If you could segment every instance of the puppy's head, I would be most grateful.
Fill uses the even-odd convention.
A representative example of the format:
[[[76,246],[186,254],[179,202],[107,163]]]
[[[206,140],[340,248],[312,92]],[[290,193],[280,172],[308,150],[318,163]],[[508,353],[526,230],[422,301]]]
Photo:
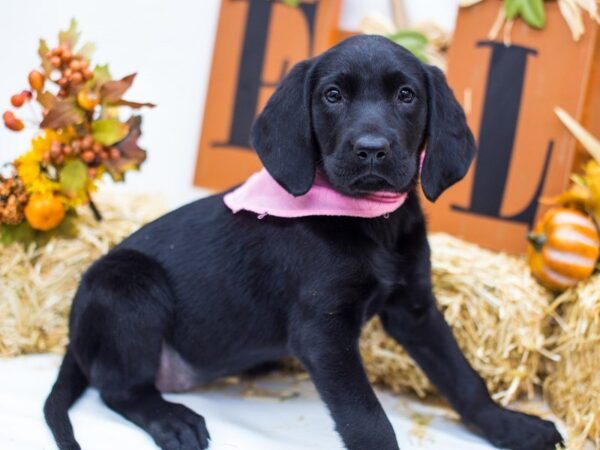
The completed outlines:
[[[382,37],[372,36],[359,36],[348,39],[319,56],[296,65],[278,87],[253,125],[251,141],[268,172],[290,193],[297,196],[306,193],[312,185],[316,170],[320,170],[335,189],[347,195],[359,196],[378,191],[404,192],[413,188],[418,179],[420,152],[427,147],[421,178],[422,188],[427,198],[433,201],[445,190],[465,175],[475,152],[474,141],[463,112],[439,69],[423,64],[405,49]]]

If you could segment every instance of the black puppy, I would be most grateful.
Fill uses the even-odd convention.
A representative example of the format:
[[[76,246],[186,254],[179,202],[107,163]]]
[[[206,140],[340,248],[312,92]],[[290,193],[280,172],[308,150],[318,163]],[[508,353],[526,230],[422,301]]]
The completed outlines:
[[[308,191],[318,170],[336,190],[353,197],[377,191],[411,192],[406,204],[386,218],[310,217],[291,219],[268,217],[260,220],[251,212],[232,213],[223,203],[223,195],[212,196],[183,207],[142,228],[94,264],[84,276],[74,300],[70,321],[70,344],[44,412],[60,449],[78,449],[67,412],[88,384],[98,389],[105,404],[147,431],[162,449],[206,449],[210,438],[203,418],[184,406],[164,401],[160,391],[184,389],[291,355],[302,361],[330,412],[348,449],[373,450],[399,449],[395,434],[365,375],[357,344],[362,325],[372,316],[379,315],[388,333],[402,344],[466,422],[497,446],[525,450],[551,450],[562,440],[552,423],[502,408],[492,401],[481,378],[467,363],[435,303],[431,285],[429,251],[424,220],[416,191],[420,153],[427,146],[421,180],[424,195],[431,201],[465,175],[476,150],[462,111],[439,69],[422,64],[406,50],[384,38],[363,36],[348,39],[320,56],[297,64],[277,89],[252,129],[252,143],[268,171],[287,190],[298,197]]]

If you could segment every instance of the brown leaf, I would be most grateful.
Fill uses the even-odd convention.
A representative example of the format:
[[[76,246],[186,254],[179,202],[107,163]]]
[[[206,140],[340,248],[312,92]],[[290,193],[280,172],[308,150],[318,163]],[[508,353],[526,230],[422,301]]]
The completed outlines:
[[[112,177],[116,181],[122,181],[124,172],[134,169],[138,169],[141,164],[146,160],[146,151],[140,148],[137,141],[141,135],[141,126],[142,120],[140,116],[132,116],[127,122],[130,131],[127,136],[116,145],[122,156],[117,160],[109,160],[105,163],[108,170]]]
[[[75,125],[81,123],[84,119],[84,111],[76,105],[74,99],[64,99],[66,100],[59,101],[50,109],[42,121],[40,125],[41,128],[50,128],[56,130],[71,125]]]
[[[143,107],[147,107],[152,108],[156,107],[156,104],[143,102],[145,103],[129,101],[122,99],[112,105],[117,106],[126,106],[134,109],[138,109]]]
[[[37,101],[44,109],[49,110],[57,104],[58,100],[56,96],[47,91],[46,91],[39,93],[36,98]]]
[[[131,86],[135,78],[136,72],[125,77],[120,80],[109,81],[103,84],[100,90],[101,102],[104,103],[108,103],[112,104],[120,101],[123,95]]]

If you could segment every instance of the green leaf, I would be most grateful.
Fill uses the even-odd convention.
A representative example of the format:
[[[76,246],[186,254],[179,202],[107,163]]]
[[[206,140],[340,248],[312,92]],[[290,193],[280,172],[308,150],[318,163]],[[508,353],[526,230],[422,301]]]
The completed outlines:
[[[293,7],[298,7],[300,3],[300,0],[281,0],[282,3],[288,6]]]
[[[95,44],[91,42],[87,42],[87,43],[83,45],[79,51],[77,53],[83,56],[89,61],[92,57],[96,49],[96,45]]]
[[[42,121],[39,127],[43,128],[60,129],[70,125],[76,125],[84,121],[85,115],[84,111],[77,105],[75,99],[68,98],[61,101],[56,102],[52,108],[48,110],[48,112]]]
[[[520,16],[531,26],[537,28],[543,28],[546,20],[545,12],[543,0],[504,0],[504,7],[506,18],[509,20],[513,20]]]
[[[427,62],[427,59],[425,51],[428,43],[428,38],[423,33],[413,30],[400,30],[386,37],[405,48],[422,61]]]
[[[103,65],[96,65],[93,71],[94,76],[92,80],[91,80],[94,84],[99,85],[103,84],[111,80],[112,78],[109,68],[108,64]]]
[[[42,67],[46,76],[50,74],[52,70],[52,66],[50,62],[46,56],[49,51],[49,48],[46,41],[43,39],[39,39],[38,55],[40,56],[41,62]]]
[[[388,36],[388,38],[395,42],[403,42],[413,46],[424,45],[428,44],[428,40],[427,36],[422,33],[418,31],[405,29],[407,30],[400,30]]]
[[[71,210],[66,213],[65,217],[61,223],[55,229],[58,234],[62,236],[73,238],[77,237],[79,229],[78,230],[77,219],[78,215],[75,211]]]
[[[80,36],[80,34],[77,30],[77,23],[74,18],[70,20],[70,25],[68,30],[59,32],[59,45],[67,45],[71,50],[76,46]]]
[[[102,103],[115,103],[119,101],[122,97],[125,92],[130,88],[135,78],[136,72],[125,77],[120,80],[108,81],[102,85],[100,92],[101,100]]]
[[[79,228],[76,220],[78,216],[74,210],[68,210],[66,213],[64,218],[56,228],[46,231],[36,233],[36,240],[39,245],[45,245],[54,237],[62,237],[72,239],[78,237]]]
[[[68,196],[74,196],[86,189],[86,186],[88,178],[86,164],[79,159],[75,159],[67,162],[59,172],[59,182],[61,187],[61,191]]]
[[[101,119],[92,122],[92,134],[95,140],[106,146],[112,145],[120,141],[128,135],[129,127],[127,124],[123,123],[116,119]]]
[[[36,234],[35,230],[33,230],[27,221],[23,221],[20,225],[14,225],[0,224],[0,243],[7,245],[11,244],[15,242],[19,242],[27,244],[35,240]]]

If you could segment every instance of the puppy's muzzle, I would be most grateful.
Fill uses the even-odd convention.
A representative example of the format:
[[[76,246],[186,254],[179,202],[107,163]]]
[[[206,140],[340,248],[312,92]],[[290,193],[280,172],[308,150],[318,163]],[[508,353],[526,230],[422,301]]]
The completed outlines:
[[[357,161],[365,166],[370,167],[382,163],[390,151],[390,143],[385,137],[371,134],[360,136],[354,143],[353,148]]]

